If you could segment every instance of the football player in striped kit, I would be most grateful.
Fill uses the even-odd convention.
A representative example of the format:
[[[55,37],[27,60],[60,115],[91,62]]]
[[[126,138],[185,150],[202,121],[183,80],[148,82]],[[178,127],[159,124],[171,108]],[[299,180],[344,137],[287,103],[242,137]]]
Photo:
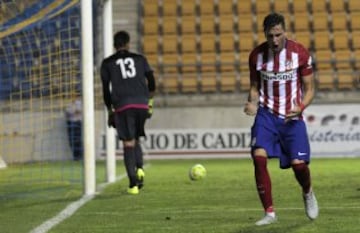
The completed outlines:
[[[267,166],[267,158],[278,158],[282,169],[292,168],[296,179],[302,189],[306,215],[312,220],[318,217],[318,204],[312,186],[309,166],[310,160],[310,147],[303,115],[304,109],[311,104],[315,94],[314,80],[311,55],[303,45],[286,37],[284,16],[277,13],[271,13],[264,18],[263,27],[266,41],[253,49],[249,56],[250,82],[250,89],[244,111],[247,115],[255,115],[255,120],[251,130],[251,153],[253,161],[256,185],[258,194],[266,215],[255,224],[258,225],[266,225],[275,222],[277,218],[273,204],[271,181]]]

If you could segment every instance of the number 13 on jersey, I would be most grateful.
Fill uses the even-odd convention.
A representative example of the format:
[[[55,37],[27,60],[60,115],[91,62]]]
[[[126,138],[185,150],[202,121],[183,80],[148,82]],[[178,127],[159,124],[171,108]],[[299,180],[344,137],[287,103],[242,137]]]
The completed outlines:
[[[116,64],[120,66],[120,69],[122,74],[122,78],[125,79],[129,78],[133,78],[136,76],[136,72],[135,63],[133,59],[134,58],[126,57],[128,58],[123,58],[116,60]]]

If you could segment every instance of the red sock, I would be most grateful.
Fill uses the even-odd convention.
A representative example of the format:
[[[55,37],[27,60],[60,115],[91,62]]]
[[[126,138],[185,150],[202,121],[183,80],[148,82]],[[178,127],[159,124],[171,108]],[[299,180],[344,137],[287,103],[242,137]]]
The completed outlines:
[[[307,164],[303,163],[299,163],[301,164],[293,164],[292,167],[293,170],[296,178],[298,182],[301,186],[304,193],[308,193],[310,190],[311,184],[310,171]]]
[[[255,180],[256,178],[257,191],[259,196],[265,212],[272,212],[274,211],[273,207],[272,196],[272,191],[270,175],[269,175],[267,167],[267,158],[260,156],[255,156],[257,155],[253,156],[253,161],[255,169]]]

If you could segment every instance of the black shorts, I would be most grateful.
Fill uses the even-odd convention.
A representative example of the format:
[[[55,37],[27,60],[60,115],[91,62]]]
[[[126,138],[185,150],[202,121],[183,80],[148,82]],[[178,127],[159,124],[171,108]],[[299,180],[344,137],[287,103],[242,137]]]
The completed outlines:
[[[144,127],[148,114],[148,110],[144,109],[128,109],[121,112],[116,112],[114,120],[115,120],[116,130],[117,130],[118,138],[121,140],[127,140],[138,139],[142,136],[146,136]]]

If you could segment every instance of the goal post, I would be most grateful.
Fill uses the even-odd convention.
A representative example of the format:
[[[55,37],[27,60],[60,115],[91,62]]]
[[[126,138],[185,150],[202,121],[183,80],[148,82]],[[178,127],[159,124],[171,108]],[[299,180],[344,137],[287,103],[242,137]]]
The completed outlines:
[[[95,194],[96,188],[95,163],[95,124],[94,117],[95,119],[94,108],[95,108],[94,101],[94,67],[93,50],[94,52],[93,43],[93,29],[92,0],[81,0],[81,40],[82,44],[81,51],[82,68],[81,66],[82,76],[82,86],[83,94],[82,98],[83,102],[83,133],[84,155],[84,195],[91,195]]]
[[[115,182],[116,178],[116,157],[115,142],[115,129],[108,127],[105,123],[106,143],[106,180],[110,183]],[[103,16],[103,43],[104,57],[110,56],[113,52],[113,30],[112,9],[113,11],[112,4],[112,0],[106,0],[104,3],[102,12]],[[105,119],[109,118],[108,117],[108,113],[105,107],[104,113],[105,111]]]
[[[0,169],[3,169],[7,167],[7,165],[5,161],[3,159],[1,155],[0,156]]]
[[[31,182],[67,180],[71,185],[83,182],[83,195],[93,195],[96,190],[96,149],[100,140],[96,141],[95,138],[98,132],[95,110],[100,110],[95,106],[101,106],[100,111],[105,110],[98,97],[100,79],[95,75],[94,50],[94,36],[93,29],[94,25],[93,8],[104,7],[101,17],[104,21],[103,30],[104,43],[101,47],[104,51],[104,56],[108,56],[113,52],[112,31],[112,0],[50,0],[46,1],[5,1],[1,3],[0,12],[0,124],[1,133],[0,138],[0,168],[6,167],[11,168],[11,164],[16,164],[20,171],[19,178]],[[71,148],[72,144],[67,129],[67,118],[64,111],[79,93],[82,97],[83,113],[82,132],[84,159],[81,163],[68,161],[74,160]],[[105,120],[102,124],[106,133],[107,143],[106,162],[107,182],[115,181],[116,158],[115,153],[116,138],[114,129],[108,129]],[[59,176],[55,173],[45,174],[46,164],[59,164]],[[37,165],[37,169],[32,170],[28,167],[33,164]],[[2,182],[11,182],[11,180],[2,180]],[[97,34],[96,39],[102,37]],[[30,175],[23,171],[29,171]]]

